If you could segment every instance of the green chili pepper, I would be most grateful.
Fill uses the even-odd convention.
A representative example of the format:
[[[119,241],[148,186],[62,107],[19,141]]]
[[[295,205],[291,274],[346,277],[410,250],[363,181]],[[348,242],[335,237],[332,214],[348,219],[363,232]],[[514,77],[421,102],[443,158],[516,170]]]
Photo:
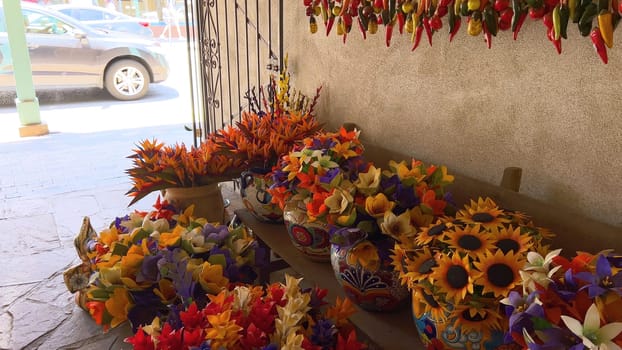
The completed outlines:
[[[553,32],[553,40],[559,40],[559,39],[561,35],[561,19],[560,10],[560,6],[559,4],[554,7],[554,8],[552,12]]]
[[[465,17],[469,15],[468,2],[469,1],[464,0],[461,2],[460,9],[460,15]]]
[[[570,14],[569,6],[565,4],[562,4],[560,8],[560,34],[562,38],[567,39],[567,27],[569,22]]]
[[[496,36],[498,32],[498,17],[497,13],[492,7],[489,2],[484,11],[484,21],[486,22],[486,26],[487,30],[492,36]]]
[[[579,28],[584,27],[588,25],[589,24],[591,30],[591,28],[592,22],[594,18],[598,13],[598,6],[594,3],[589,3],[585,8],[579,20]]]

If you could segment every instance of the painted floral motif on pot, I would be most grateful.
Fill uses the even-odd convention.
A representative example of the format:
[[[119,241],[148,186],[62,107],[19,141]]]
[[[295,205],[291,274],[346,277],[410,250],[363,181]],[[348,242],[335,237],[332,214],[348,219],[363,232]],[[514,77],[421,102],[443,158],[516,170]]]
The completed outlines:
[[[427,346],[431,344],[437,345],[441,345],[446,349],[473,350],[490,350],[501,349],[504,342],[503,339],[504,335],[502,331],[492,330],[488,332],[474,331],[463,331],[461,326],[456,326],[453,319],[448,319],[443,322],[436,322],[430,315],[430,313],[426,313],[418,318],[414,315],[414,320],[418,333],[423,344]]]
[[[394,270],[391,264],[390,251],[394,243],[393,239],[387,236],[376,237],[372,239],[367,239],[367,234],[355,228],[342,228],[331,235],[331,264],[336,277],[348,298],[365,310],[372,311],[391,311],[406,303],[409,295],[408,289],[400,284],[398,272]]]
[[[330,244],[328,232],[328,226],[325,222],[318,220],[312,222],[308,220],[308,216],[299,201],[287,202],[283,211],[284,222],[289,236],[295,248],[304,254],[305,257],[315,261],[326,262],[330,261]]]
[[[240,191],[243,203],[252,215],[259,220],[264,222],[277,223],[283,222],[283,212],[277,204],[271,203],[272,197],[267,191],[272,182],[269,169],[254,168],[241,174],[241,186]]]

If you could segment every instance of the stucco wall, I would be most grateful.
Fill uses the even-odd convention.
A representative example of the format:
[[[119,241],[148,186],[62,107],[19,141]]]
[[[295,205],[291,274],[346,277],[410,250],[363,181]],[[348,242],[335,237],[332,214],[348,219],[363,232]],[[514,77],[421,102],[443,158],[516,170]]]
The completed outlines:
[[[437,164],[446,164],[450,170],[493,184],[499,184],[504,167],[515,166],[523,168],[521,193],[564,209],[568,208],[592,218],[622,228],[622,48],[622,32],[616,31],[615,47],[609,50],[610,64],[602,64],[588,37],[581,37],[575,24],[569,24],[569,39],[562,42],[563,52],[559,56],[547,38],[544,25],[528,18],[515,42],[510,32],[500,32],[488,50],[482,37],[467,36],[465,25],[450,45],[446,27],[434,35],[433,47],[429,46],[424,34],[419,48],[412,53],[409,38],[395,30],[392,47],[384,46],[384,28],[364,41],[354,26],[345,46],[334,31],[326,38],[323,24],[319,22],[319,32],[313,35],[308,32],[307,18],[301,1],[286,1],[286,50],[289,54],[293,85],[311,95],[317,86],[324,85],[317,114],[333,128],[348,120],[361,126],[363,140]]]

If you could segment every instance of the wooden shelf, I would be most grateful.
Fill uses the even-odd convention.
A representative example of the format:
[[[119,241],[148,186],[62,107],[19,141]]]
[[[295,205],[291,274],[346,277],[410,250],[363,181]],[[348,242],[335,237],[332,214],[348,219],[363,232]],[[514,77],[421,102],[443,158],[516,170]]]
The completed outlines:
[[[304,276],[305,281],[329,290],[327,301],[334,302],[337,296],[345,298],[343,290],[337,281],[330,263],[314,262],[303,256],[292,244],[283,224],[277,224],[263,223],[256,219],[245,209],[237,209],[235,213],[239,219],[251,229],[256,239],[283,259],[294,270]],[[371,343],[369,349],[425,349],[419,339],[410,308],[410,302],[403,309],[388,313],[382,313],[370,312],[360,309],[349,319]]]

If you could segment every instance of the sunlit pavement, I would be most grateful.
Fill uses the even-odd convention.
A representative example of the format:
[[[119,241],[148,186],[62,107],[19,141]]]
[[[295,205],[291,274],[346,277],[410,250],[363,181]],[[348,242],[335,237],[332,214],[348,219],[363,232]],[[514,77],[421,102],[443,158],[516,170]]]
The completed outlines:
[[[190,109],[188,100],[187,75],[184,69],[184,43],[170,43],[177,55],[171,57],[171,78],[163,84],[153,85],[147,98],[134,102],[119,102],[100,92],[82,92],[68,95],[52,93],[52,101],[44,100],[41,104],[41,119],[49,126],[50,134],[42,137],[19,138],[17,132],[18,122],[14,105],[0,105],[0,265],[3,271],[0,275],[0,349],[131,349],[122,340],[130,334],[127,324],[104,334],[87,313],[75,305],[73,295],[68,292],[63,283],[62,271],[78,262],[72,241],[79,229],[83,216],[89,216],[96,230],[104,229],[115,217],[124,215],[135,209],[148,210],[154,202],[155,194],[146,198],[128,209],[129,198],[124,195],[129,188],[129,180],[124,171],[131,163],[126,157],[140,139],[155,138],[168,143],[181,142],[192,143],[191,133],[183,129],[190,121]],[[68,102],[54,101],[55,96],[60,96]]]

